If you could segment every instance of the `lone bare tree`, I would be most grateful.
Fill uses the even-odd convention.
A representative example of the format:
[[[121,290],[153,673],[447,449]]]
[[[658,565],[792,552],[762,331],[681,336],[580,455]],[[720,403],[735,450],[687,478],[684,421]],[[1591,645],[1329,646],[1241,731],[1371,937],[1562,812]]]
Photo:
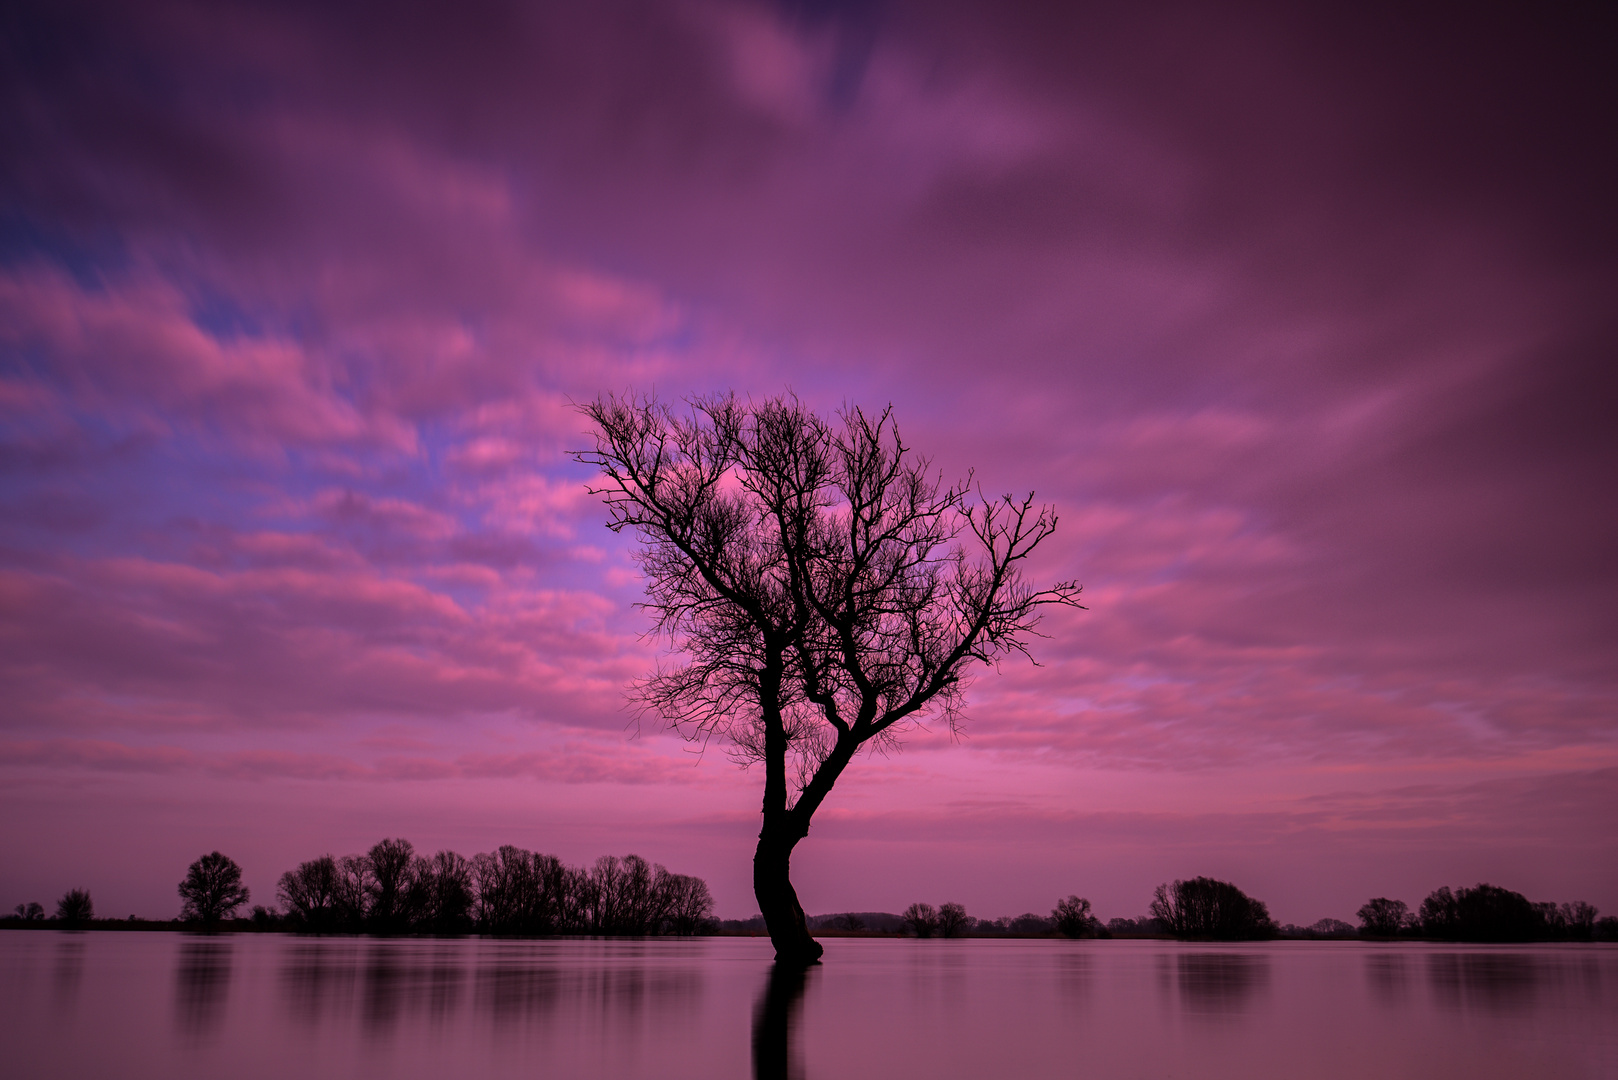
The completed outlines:
[[[902,732],[932,716],[956,729],[971,666],[1022,653],[1044,604],[1077,605],[1080,585],[1065,581],[1039,591],[1024,583],[1020,566],[1057,525],[1054,511],[1027,498],[985,499],[970,478],[947,486],[901,440],[889,408],[873,416],[855,407],[822,419],[789,394],[752,404],[728,395],[690,400],[683,415],[651,398],[605,396],[581,409],[595,424],[596,449],[574,455],[602,473],[592,492],[605,498],[611,530],[635,532],[654,627],[682,658],[660,667],[636,687],[640,701],[694,741],[719,735],[739,762],[764,764],[763,822],[754,862],[754,890],[780,961],[807,963],[820,957],[790,879],[789,857],[839,776],[862,746],[895,747]]]

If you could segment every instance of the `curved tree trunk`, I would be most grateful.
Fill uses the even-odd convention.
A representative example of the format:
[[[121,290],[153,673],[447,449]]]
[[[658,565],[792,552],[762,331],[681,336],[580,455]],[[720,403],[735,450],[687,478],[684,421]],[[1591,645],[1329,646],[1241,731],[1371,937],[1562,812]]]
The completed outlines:
[[[769,820],[775,815],[768,815],[760,835],[754,862],[754,886],[757,899],[775,950],[777,963],[802,966],[818,962],[824,948],[810,935],[806,919],[789,877],[790,854],[801,835],[790,821]]]

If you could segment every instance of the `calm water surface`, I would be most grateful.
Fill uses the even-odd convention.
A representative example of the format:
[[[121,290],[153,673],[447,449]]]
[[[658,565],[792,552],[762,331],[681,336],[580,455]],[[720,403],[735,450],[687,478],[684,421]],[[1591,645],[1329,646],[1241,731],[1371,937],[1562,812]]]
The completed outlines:
[[[800,979],[773,977],[767,940],[554,941],[306,939],[279,935],[205,936],[149,933],[0,931],[0,1071],[7,1077],[437,1077],[891,1077],[1596,1078],[1618,1078],[1618,947],[1464,947],[1291,942],[1219,947],[1145,942],[826,940],[826,962]]]

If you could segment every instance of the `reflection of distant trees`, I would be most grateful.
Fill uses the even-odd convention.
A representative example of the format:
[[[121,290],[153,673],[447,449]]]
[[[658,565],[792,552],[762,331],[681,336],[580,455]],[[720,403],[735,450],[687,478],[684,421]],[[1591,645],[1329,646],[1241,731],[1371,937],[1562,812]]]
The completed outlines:
[[[1269,958],[1264,954],[1187,952],[1178,954],[1174,959],[1176,979],[1182,1003],[1191,1011],[1209,1013],[1233,1013],[1243,1010],[1256,991],[1267,985],[1269,976]]]
[[[223,1017],[232,969],[232,946],[228,939],[182,940],[175,975],[176,1015],[180,1027],[189,1034],[202,1035],[216,1029]]]
[[[1440,1003],[1455,1007],[1480,1007],[1490,1010],[1517,1012],[1534,1002],[1546,973],[1539,959],[1527,953],[1492,952],[1488,953],[1434,953],[1427,957],[1427,974],[1435,997]]]
[[[417,856],[407,840],[381,841],[365,855],[312,860],[283,875],[277,890],[289,923],[311,931],[368,931],[378,933],[453,933],[473,930],[514,935],[593,934],[635,935],[699,933],[711,922],[713,900],[702,879],[670,872],[635,855],[600,858],[589,868],[568,867],[557,858],[508,845],[469,859],[449,850],[430,857]]]
[[[1403,1007],[1409,996],[1409,959],[1401,953],[1368,953],[1365,957],[1365,966],[1367,978],[1374,994],[1381,1002],[1392,1007]]]

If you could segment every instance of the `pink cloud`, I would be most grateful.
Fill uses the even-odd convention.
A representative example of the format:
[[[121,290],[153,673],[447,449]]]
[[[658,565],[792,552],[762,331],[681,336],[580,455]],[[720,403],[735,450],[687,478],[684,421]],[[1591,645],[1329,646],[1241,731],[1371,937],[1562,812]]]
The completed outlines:
[[[52,375],[68,388],[82,407],[110,413],[114,419],[167,417],[216,428],[217,433],[256,446],[369,440],[407,451],[414,445],[413,432],[385,418],[366,418],[332,386],[330,373],[289,340],[221,341],[197,326],[185,298],[170,285],[151,277],[105,283],[101,291],[87,291],[56,270],[38,268],[0,275],[0,315],[6,347],[47,356]]]
[[[52,783],[179,778],[228,803],[222,780],[251,778],[267,800],[320,784],[329,820],[382,804],[407,819],[430,788],[460,820],[504,812],[479,793],[567,789],[556,819],[595,781],[647,797],[687,776],[670,750],[625,745],[624,685],[651,665],[636,569],[564,452],[589,442],[573,403],[607,390],[773,393],[790,384],[819,408],[893,401],[907,437],[951,477],[973,467],[989,491],[1037,489],[1063,516],[1033,573],[1084,580],[1092,610],[1048,621],[1037,667],[982,673],[949,785],[925,789],[946,744],[918,734],[905,760],[859,764],[915,800],[914,816],[857,809],[866,787],[841,788],[817,836],[897,897],[933,872],[871,836],[910,838],[930,859],[999,881],[991,836],[1030,835],[1049,859],[1091,836],[1118,883],[1179,872],[1127,850],[1216,848],[1233,874],[1333,850],[1369,875],[1380,843],[1414,866],[1508,833],[1524,846],[1561,831],[1560,858],[1592,865],[1604,842],[1543,779],[1477,787],[1497,769],[1560,776],[1594,809],[1615,739],[1614,619],[1610,299],[1613,171],[1589,141],[1608,57],[1531,19],[1460,41],[1416,12],[1411,35],[1388,38],[1358,15],[1072,13],[1059,7],[895,5],[876,23],[853,11],[789,19],[749,5],[509,6],[383,25],[340,4],[291,9],[160,2],[33,11],[47,69],[22,56],[0,192],[12,254],[0,275],[0,725],[40,807]],[[716,756],[678,791],[710,799],[658,835],[747,837],[757,798]],[[1281,769],[1344,770],[1344,794],[1250,809],[1251,787]],[[1053,809],[998,802],[973,786],[1050,768]],[[1134,800],[1100,812],[1083,802],[1102,773]],[[930,801],[946,802],[974,846],[954,848]],[[1055,890],[1033,852],[1007,880]],[[638,836],[631,812],[610,806],[601,828]],[[1404,784],[1409,769],[1448,770],[1430,791]],[[1191,786],[1206,808],[1160,810]],[[1513,863],[1559,881],[1549,858]],[[1489,816],[1491,798],[1530,825]],[[1350,888],[1318,859],[1309,873]]]

